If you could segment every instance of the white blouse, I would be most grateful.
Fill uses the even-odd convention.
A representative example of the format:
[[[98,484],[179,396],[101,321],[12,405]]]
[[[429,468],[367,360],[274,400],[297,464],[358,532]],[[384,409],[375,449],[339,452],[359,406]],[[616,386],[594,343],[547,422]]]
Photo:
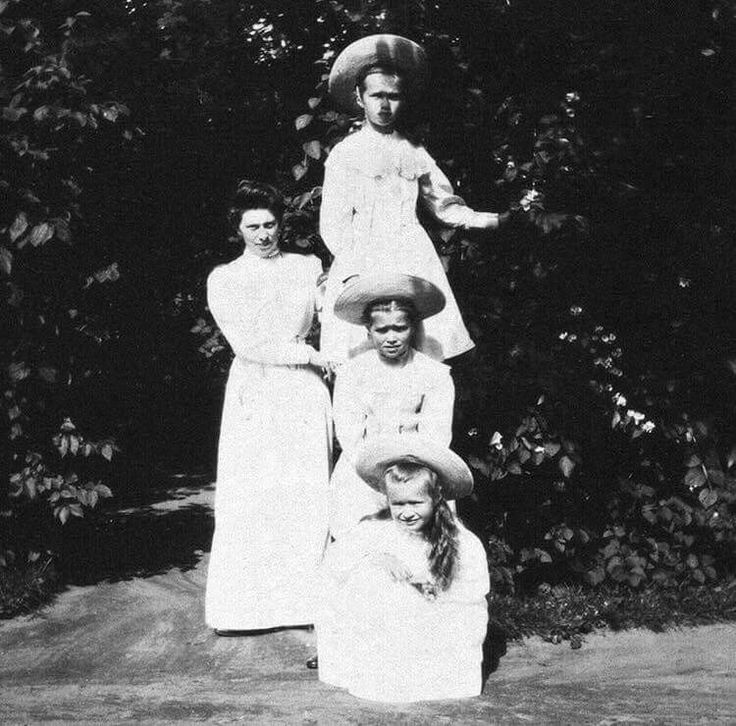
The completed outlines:
[[[323,270],[317,257],[280,253],[264,259],[246,250],[240,257],[228,264],[215,268],[208,279],[207,292],[208,305],[214,318],[238,359],[242,361],[274,366],[308,364],[309,352],[305,339],[312,324],[315,308],[317,279]]]
[[[333,148],[326,162],[320,217],[320,232],[328,248],[336,256],[352,250],[354,240],[375,240],[387,234],[395,236],[403,226],[420,224],[415,213],[418,198],[432,216],[448,227],[471,226],[478,213],[470,208],[455,194],[449,181],[423,146],[413,144],[397,132],[383,135],[366,125]]]

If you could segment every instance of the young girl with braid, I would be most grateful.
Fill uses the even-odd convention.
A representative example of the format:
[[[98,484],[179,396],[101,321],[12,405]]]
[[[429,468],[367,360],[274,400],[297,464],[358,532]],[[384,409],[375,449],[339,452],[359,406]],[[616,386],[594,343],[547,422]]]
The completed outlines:
[[[357,697],[378,701],[401,702],[471,697],[480,694],[482,645],[487,626],[486,596],[489,586],[486,556],[481,542],[461,524],[447,502],[472,492],[472,475],[461,458],[435,441],[413,434],[367,441],[357,455],[356,467],[362,479],[386,496],[386,510],[363,521],[329,548],[323,566],[325,589],[317,625],[320,681],[344,688]]]

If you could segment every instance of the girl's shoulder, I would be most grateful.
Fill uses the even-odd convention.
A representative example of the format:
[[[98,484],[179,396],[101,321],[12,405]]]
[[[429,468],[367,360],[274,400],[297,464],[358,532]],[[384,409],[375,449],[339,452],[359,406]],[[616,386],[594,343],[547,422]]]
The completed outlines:
[[[377,370],[380,363],[377,352],[373,347],[362,352],[347,360],[338,370],[337,376],[350,377],[361,377],[366,374],[369,374]]]
[[[485,564],[487,560],[486,551],[479,537],[472,532],[464,525],[460,519],[456,516],[455,518],[458,530],[457,537],[460,555],[463,560],[480,560]]]
[[[451,370],[449,366],[426,355],[426,354],[414,349],[411,367],[412,379],[426,389],[443,388],[452,385]]]
[[[431,357],[420,351],[415,349],[413,352],[413,365],[420,371],[431,377],[443,379],[451,375],[451,368],[446,364]]]
[[[378,133],[362,128],[346,137],[332,149],[326,162],[327,166],[339,166],[372,177],[380,177],[395,173],[407,178],[415,178],[430,172],[435,163],[424,147],[413,143],[397,132],[383,139]]]

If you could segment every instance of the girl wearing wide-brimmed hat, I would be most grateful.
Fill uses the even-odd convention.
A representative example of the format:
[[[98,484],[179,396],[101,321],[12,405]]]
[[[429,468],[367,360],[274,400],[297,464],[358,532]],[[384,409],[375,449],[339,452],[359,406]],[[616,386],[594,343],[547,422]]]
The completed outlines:
[[[443,225],[456,228],[496,228],[507,216],[473,211],[454,193],[446,176],[423,147],[415,145],[395,129],[403,108],[426,83],[427,65],[424,48],[403,37],[384,34],[365,37],[348,46],[337,58],[330,73],[329,91],[336,104],[349,112],[363,110],[366,119],[361,129],[335,146],[327,160],[322,195],[320,233],[335,258],[327,282],[322,317],[321,351],[337,363],[351,356],[361,339],[360,333],[334,316],[334,304],[344,280],[351,275],[392,269],[429,279],[443,291],[447,302],[445,309],[427,324],[427,333],[438,344],[426,351],[442,360],[464,353],[474,345],[466,329],[433,243],[417,219],[417,201]]]
[[[367,348],[339,368],[335,383],[333,410],[336,436],[343,450],[330,480],[330,530],[333,538],[339,538],[358,524],[361,518],[374,514],[385,506],[384,499],[361,479],[355,469],[356,451],[363,442],[379,435],[419,433],[446,446],[450,444],[454,399],[454,387],[448,366],[420,352],[415,346],[422,340],[424,324],[443,309],[446,300],[437,286],[423,278],[395,273],[354,276],[347,282],[335,303],[335,315],[361,333]]]
[[[466,464],[450,450],[418,434],[376,438],[361,446],[355,463],[360,476],[384,496],[387,513],[368,520],[329,547],[323,566],[325,587],[317,627],[320,681],[348,689],[355,696],[378,701],[411,701],[471,697],[481,693],[482,645],[486,631],[489,582],[486,554],[480,541],[459,522],[447,502],[471,493],[474,480]]]

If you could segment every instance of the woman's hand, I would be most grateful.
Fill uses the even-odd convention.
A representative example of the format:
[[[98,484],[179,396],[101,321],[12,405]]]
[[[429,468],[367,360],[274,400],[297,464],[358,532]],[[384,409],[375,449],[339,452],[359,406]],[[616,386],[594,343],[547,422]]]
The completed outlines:
[[[321,370],[325,380],[329,380],[333,377],[335,370],[334,364],[325,357],[321,352],[310,346],[308,346],[309,354],[309,365]]]

